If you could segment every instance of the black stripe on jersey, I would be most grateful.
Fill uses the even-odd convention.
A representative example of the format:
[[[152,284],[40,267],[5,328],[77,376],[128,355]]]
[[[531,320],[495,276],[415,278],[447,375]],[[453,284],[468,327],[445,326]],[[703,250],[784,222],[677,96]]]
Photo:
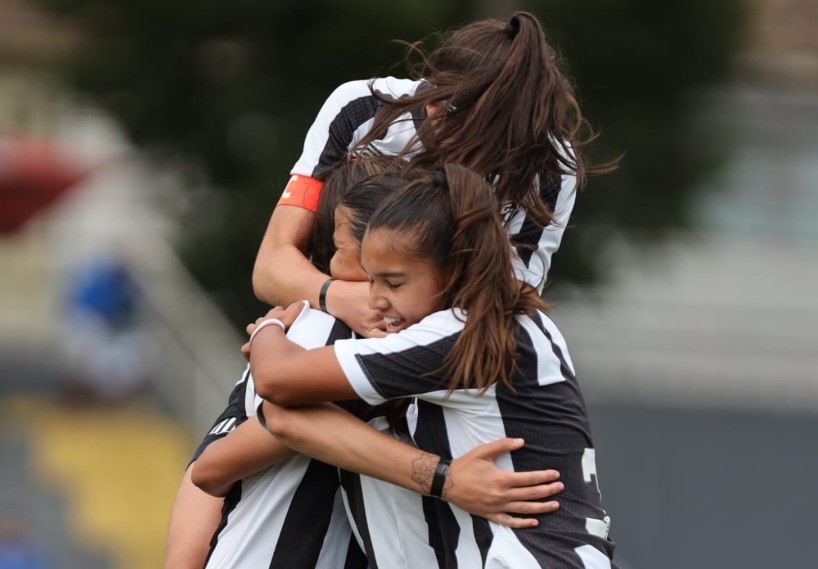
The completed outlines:
[[[293,569],[297,568],[314,569],[317,563],[332,515],[334,498],[339,486],[338,476],[336,468],[316,460],[311,460],[289,506],[269,568],[274,569]]]
[[[519,257],[528,268],[532,255],[538,249],[540,240],[545,229],[532,220],[530,216],[527,215],[518,233],[510,235],[510,241],[515,248]],[[540,195],[541,199],[547,204],[549,211],[554,212],[561,185],[561,177],[551,177],[549,181],[541,188]]]
[[[459,539],[460,529],[457,521],[449,505],[442,500],[423,495],[422,504],[425,518],[429,532],[429,543],[435,553],[439,567],[449,569],[457,568],[456,551]],[[451,451],[448,439],[448,434],[442,407],[420,400],[417,402],[418,412],[417,428],[413,437],[418,447],[422,449],[433,449],[443,458],[451,458]]]
[[[348,339],[353,337],[353,332],[344,322],[339,319],[335,319],[335,320],[326,341],[326,346],[333,345],[337,340],[344,339]]]
[[[228,398],[228,405],[218,417],[195,451],[189,463],[194,462],[212,442],[221,438],[246,419],[246,411],[244,407],[244,401],[248,383],[247,381],[250,371],[248,366],[240,382],[235,385]],[[218,427],[222,424],[227,425],[229,424],[231,428],[224,429]]]
[[[472,515],[472,523],[474,535],[482,558],[483,565],[485,565],[486,559],[493,540],[493,533],[490,527],[487,519],[474,515]]]
[[[375,569],[375,566],[369,566],[367,557],[360,548],[354,535],[351,535],[344,564],[344,569]]]
[[[210,543],[210,547],[203,567],[207,567],[210,559],[218,543],[218,538],[227,525],[230,513],[236,508],[241,499],[242,493],[242,485],[241,481],[237,481],[231,487],[225,497],[222,509],[221,520],[212,537]]]
[[[426,393],[448,388],[445,378],[437,373],[429,374],[428,370],[440,370],[448,354],[451,350],[460,332],[451,335],[425,345],[421,345],[397,352],[386,354],[358,354],[354,357],[377,392],[386,399]],[[392,363],[399,360],[398,364]]]
[[[348,150],[348,145],[353,139],[355,131],[364,123],[373,118],[383,103],[374,96],[370,95],[350,101],[342,108],[330,124],[326,144],[320,155],[318,163],[312,172],[312,177],[322,179],[329,169],[345,156]]]
[[[376,558],[367,520],[364,498],[359,474],[343,470],[340,470],[340,477],[341,483],[346,493],[349,506],[354,522],[356,528],[363,542],[370,569],[378,569]]]
[[[537,516],[539,527],[514,531],[518,539],[543,567],[582,568],[583,564],[574,550],[579,545],[590,544],[612,557],[613,543],[588,533],[585,527],[586,518],[601,519],[604,515],[595,486],[585,483],[582,468],[582,456],[586,448],[593,447],[583,399],[573,374],[564,374],[564,381],[544,386],[539,385],[537,378],[538,357],[551,356],[536,352],[534,340],[525,328],[520,327],[517,332],[518,369],[512,379],[516,393],[498,385],[496,392],[497,401],[507,437],[524,439],[527,445],[511,454],[514,470],[518,472],[549,468],[557,469],[567,490],[556,497],[562,507],[555,512]],[[554,355],[560,358],[562,371],[570,371],[559,347],[547,334]],[[549,464],[542,464],[543,456],[548,456]]]

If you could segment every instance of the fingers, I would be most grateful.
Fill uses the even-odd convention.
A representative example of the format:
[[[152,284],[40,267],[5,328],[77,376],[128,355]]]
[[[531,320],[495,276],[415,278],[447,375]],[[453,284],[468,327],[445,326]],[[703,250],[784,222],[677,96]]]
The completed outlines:
[[[509,488],[500,491],[499,495],[503,500],[514,501],[530,501],[543,500],[554,496],[565,490],[563,482],[554,482],[549,484],[543,484]]]
[[[383,338],[387,336],[388,335],[385,331],[378,329],[370,329],[367,334],[366,337],[371,338]]]
[[[546,470],[523,472],[508,472],[508,487],[521,487],[532,486],[551,483],[557,481],[560,477],[559,471],[550,469]]]
[[[504,505],[504,511],[517,514],[532,515],[551,513],[559,509],[559,504],[557,501],[541,502],[517,501],[513,501]]]
[[[500,525],[512,528],[525,528],[536,527],[538,524],[538,520],[531,518],[519,518],[511,516],[505,513],[500,514],[495,514],[486,518]]]
[[[479,445],[468,453],[476,458],[488,458],[493,459],[503,453],[519,449],[524,445],[523,439],[515,438],[504,438]]]

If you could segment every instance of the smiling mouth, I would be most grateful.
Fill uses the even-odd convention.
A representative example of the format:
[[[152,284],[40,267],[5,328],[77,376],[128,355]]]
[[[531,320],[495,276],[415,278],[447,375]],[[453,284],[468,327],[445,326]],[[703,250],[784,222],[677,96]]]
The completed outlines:
[[[387,325],[387,329],[393,329],[399,327],[404,321],[401,317],[393,317],[383,316],[384,321]]]

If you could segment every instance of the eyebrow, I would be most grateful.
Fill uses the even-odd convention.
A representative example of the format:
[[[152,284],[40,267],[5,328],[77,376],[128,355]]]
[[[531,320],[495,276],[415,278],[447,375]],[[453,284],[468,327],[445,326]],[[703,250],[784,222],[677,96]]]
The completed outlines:
[[[376,276],[383,278],[398,277],[405,277],[407,273],[403,272],[388,272],[370,273],[362,264],[361,267],[367,275],[371,277]]]

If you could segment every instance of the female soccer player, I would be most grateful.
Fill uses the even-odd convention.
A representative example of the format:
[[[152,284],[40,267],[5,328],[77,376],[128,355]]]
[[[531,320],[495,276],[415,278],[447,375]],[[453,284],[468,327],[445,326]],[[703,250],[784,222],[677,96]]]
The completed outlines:
[[[292,406],[360,398],[373,404],[396,398],[417,397],[417,405],[407,416],[417,447],[441,458],[420,456],[405,473],[427,494],[446,499],[461,483],[448,464],[479,444],[504,436],[524,439],[527,445],[497,461],[510,471],[530,471],[547,464],[559,469],[564,487],[558,512],[538,516],[536,527],[508,528],[473,516],[439,499],[424,509],[430,542],[440,567],[534,567],[596,569],[612,567],[613,543],[607,538],[609,519],[601,506],[592,441],[583,400],[563,338],[544,312],[545,306],[534,288],[515,279],[511,256],[492,189],[482,177],[460,166],[446,165],[446,175],[420,177],[389,197],[371,218],[363,242],[361,261],[370,281],[370,303],[384,317],[389,334],[383,338],[341,340],[333,346],[308,351],[288,341],[283,332],[301,311],[300,305],[274,309],[254,329],[248,348],[259,395],[274,404]],[[357,440],[345,437],[340,429],[327,433],[324,424],[309,425],[321,412],[286,411],[264,404],[269,428],[294,448],[337,464],[377,476],[388,451],[378,450],[377,458]]]
[[[410,164],[438,168],[445,163],[461,163],[493,182],[505,226],[515,250],[514,260],[517,277],[540,289],[543,285],[553,253],[557,250],[573,206],[576,188],[582,185],[586,172],[598,171],[585,165],[579,152],[583,144],[579,132],[584,123],[580,109],[535,16],[519,11],[506,23],[495,20],[478,21],[453,32],[426,58],[415,44],[409,51],[423,56],[423,76],[413,80],[391,77],[346,83],[334,91],[322,107],[305,140],[303,153],[291,172],[292,177],[274,211],[260,248],[252,280],[256,295],[266,303],[286,305],[306,298],[314,308],[322,307],[364,335],[381,322],[379,315],[368,307],[366,284],[330,280],[307,261],[315,208],[327,170],[348,155],[398,155],[410,160]]]
[[[195,460],[192,475],[193,482],[212,495],[227,496],[220,523],[213,537],[206,565],[210,569],[219,569],[264,566],[277,567],[365,568],[367,561],[351,541],[350,528],[338,494],[339,482],[335,468],[295,453],[264,431],[255,417],[256,403],[252,375],[246,373],[235,392],[230,412],[217,422],[216,432],[230,432],[220,440],[211,441]],[[341,188],[354,179],[386,166],[365,160],[343,168],[333,176],[334,187],[321,200],[326,204],[338,189],[343,194],[334,221],[336,251],[329,262],[332,274],[352,280],[365,278],[358,263],[358,244],[366,219],[385,195],[404,181],[399,178],[385,176],[376,184],[362,184],[346,192]],[[352,335],[346,326],[320,311],[304,311],[288,336],[304,347],[318,347]],[[472,475],[473,485],[462,485],[467,501],[451,498],[467,507],[476,502],[469,494],[478,494],[485,475],[497,480],[502,474],[493,469],[489,459],[513,441],[507,441],[494,449],[478,450],[476,456],[485,460],[466,467],[463,476]],[[379,490],[391,499],[399,499],[421,513],[420,497],[384,485]],[[359,421],[359,441],[366,446],[368,437],[379,434]],[[366,409],[367,416],[381,417],[388,409]],[[418,449],[406,447],[412,460]],[[339,421],[357,421],[351,416],[342,416]],[[407,532],[402,532],[406,543],[413,537]],[[557,486],[541,495],[549,495],[559,490]],[[484,514],[485,506],[471,509]],[[542,511],[549,511],[552,506],[545,506]],[[554,473],[545,473],[547,480]]]

